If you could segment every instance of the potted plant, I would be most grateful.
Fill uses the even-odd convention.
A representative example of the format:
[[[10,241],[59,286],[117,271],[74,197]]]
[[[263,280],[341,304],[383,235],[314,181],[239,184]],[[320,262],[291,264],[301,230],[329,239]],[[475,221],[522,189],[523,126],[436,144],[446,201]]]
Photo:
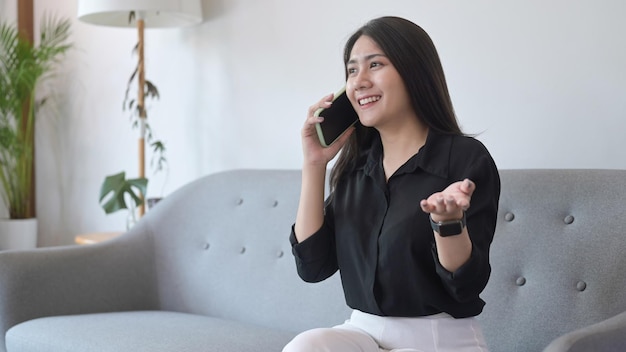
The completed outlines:
[[[14,24],[4,22],[0,23],[0,189],[4,204],[8,210],[9,216],[13,223],[4,221],[0,225],[6,228],[0,229],[0,249],[8,249],[2,247],[36,247],[36,224],[33,191],[34,132],[37,113],[45,106],[46,98],[37,96],[37,89],[42,82],[51,76],[63,54],[72,46],[68,43],[71,22],[66,19],[56,19],[49,16],[44,16],[41,23],[38,43],[32,43],[21,35]],[[9,234],[7,226],[14,228],[16,223],[24,223],[35,234],[18,233],[14,235]]]

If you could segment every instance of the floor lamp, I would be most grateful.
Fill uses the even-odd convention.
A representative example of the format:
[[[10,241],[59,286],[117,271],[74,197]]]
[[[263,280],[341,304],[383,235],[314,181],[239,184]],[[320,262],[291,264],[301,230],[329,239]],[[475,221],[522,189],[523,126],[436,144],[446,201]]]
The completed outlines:
[[[98,25],[118,27],[136,27],[138,34],[138,69],[137,74],[139,90],[138,90],[137,105],[139,109],[140,132],[139,141],[139,178],[145,178],[145,151],[146,117],[144,101],[145,85],[144,46],[144,28],[155,28],[178,27],[202,23],[202,9],[200,0],[78,0],[78,19],[84,22]],[[145,201],[139,210],[139,217],[145,213]]]

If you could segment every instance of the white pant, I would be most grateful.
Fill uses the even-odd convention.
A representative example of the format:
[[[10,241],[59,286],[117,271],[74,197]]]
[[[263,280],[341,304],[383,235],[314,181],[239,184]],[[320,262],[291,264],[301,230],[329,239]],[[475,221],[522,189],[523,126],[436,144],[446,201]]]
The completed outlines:
[[[384,317],[368,314],[354,309],[350,319],[343,324],[330,328],[319,328],[306,331],[298,335],[284,348],[282,352],[378,352],[382,351],[407,352],[488,352],[479,324],[475,318],[456,319],[445,313],[416,318]]]

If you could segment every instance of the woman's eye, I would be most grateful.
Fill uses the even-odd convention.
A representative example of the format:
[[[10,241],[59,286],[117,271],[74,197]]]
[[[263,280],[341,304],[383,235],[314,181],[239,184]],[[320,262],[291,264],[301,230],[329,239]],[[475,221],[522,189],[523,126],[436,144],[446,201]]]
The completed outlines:
[[[378,67],[382,65],[380,62],[372,62],[370,65],[371,69],[372,68]]]
[[[356,70],[355,68],[348,67],[350,68],[347,68],[348,75],[349,74],[353,74],[357,71]]]

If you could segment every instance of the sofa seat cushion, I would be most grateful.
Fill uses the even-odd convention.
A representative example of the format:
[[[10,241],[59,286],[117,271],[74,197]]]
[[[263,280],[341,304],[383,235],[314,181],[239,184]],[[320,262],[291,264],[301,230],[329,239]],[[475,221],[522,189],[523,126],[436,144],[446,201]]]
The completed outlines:
[[[120,312],[48,317],[26,321],[11,328],[6,334],[6,343],[8,352],[54,352],[58,351],[95,352],[143,352],[176,351],[180,352],[215,351],[280,351],[296,333],[277,330],[216,318],[182,313],[161,311],[134,311],[132,312]]]

